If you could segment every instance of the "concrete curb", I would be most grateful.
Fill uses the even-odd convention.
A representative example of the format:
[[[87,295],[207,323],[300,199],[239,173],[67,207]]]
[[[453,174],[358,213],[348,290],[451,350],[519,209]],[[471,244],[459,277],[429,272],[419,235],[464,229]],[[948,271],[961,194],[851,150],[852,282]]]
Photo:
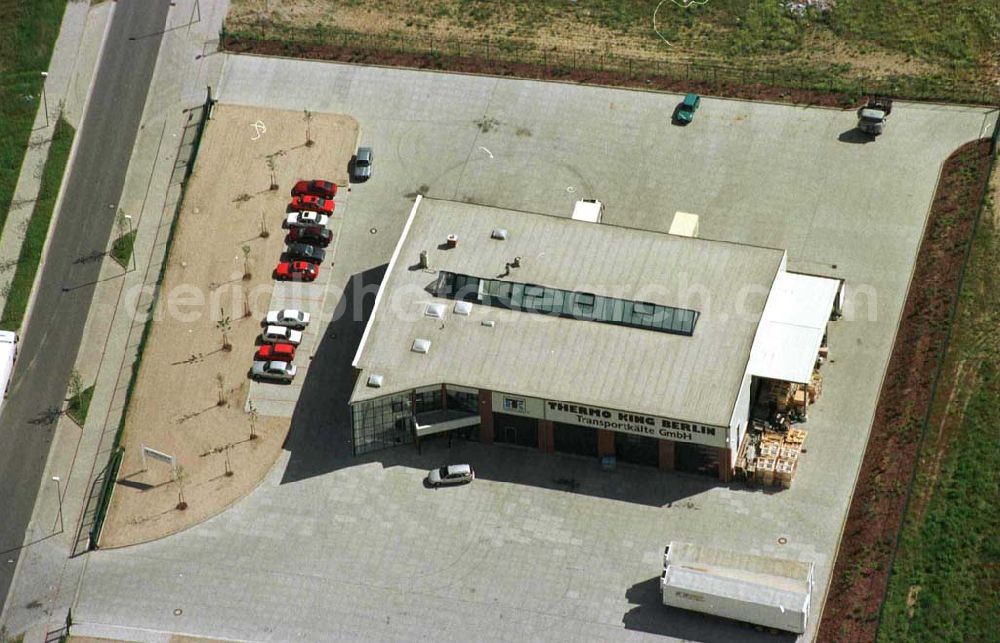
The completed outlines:
[[[51,243],[53,231],[56,227],[60,216],[67,178],[73,168],[85,122],[85,116],[89,107],[93,88],[104,52],[106,43],[115,12],[116,4],[112,3],[108,11],[108,16],[94,68],[95,72],[91,77],[87,92],[87,97],[81,111],[81,119],[80,128],[76,131],[70,154],[61,180],[59,192],[54,206],[46,237],[39,260],[39,268],[36,272],[23,319],[21,323],[21,335],[24,335],[29,326],[38,291],[38,285],[44,268]]]

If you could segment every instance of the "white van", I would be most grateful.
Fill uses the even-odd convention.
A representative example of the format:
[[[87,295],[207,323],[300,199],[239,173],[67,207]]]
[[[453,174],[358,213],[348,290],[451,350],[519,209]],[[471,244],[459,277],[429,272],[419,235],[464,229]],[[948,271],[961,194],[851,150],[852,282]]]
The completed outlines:
[[[3,392],[3,399],[7,398],[6,397],[13,371],[14,365],[16,359],[18,338],[15,332],[9,331],[0,331],[0,388]],[[2,399],[0,399],[0,405],[2,405]]]

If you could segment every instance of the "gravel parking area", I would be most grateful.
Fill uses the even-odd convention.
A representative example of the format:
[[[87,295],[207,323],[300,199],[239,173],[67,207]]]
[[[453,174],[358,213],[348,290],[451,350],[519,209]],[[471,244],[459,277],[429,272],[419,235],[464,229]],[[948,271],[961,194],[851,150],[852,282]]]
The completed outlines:
[[[289,427],[288,419],[264,403],[259,404],[255,439],[250,440],[251,422],[245,407],[249,389],[292,389],[288,386],[250,383],[247,376],[261,329],[260,322],[272,302],[272,271],[284,249],[284,232],[280,227],[293,180],[322,172],[322,177],[347,185],[347,165],[357,138],[357,123],[349,117],[316,113],[310,128],[315,145],[306,146],[303,112],[232,106],[218,104],[206,129],[178,221],[152,328],[143,353],[141,370],[126,418],[125,454],[100,546],[110,548],[151,540],[187,528],[221,511],[255,487],[275,462]],[[141,454],[142,444],[175,457],[181,471],[181,484],[172,482],[170,465],[150,459],[144,472]],[[310,343],[298,350],[296,360],[301,369],[296,384],[305,379],[311,353]],[[293,293],[322,292],[324,285],[280,288],[282,298],[294,297]],[[232,350],[224,350],[221,319],[229,319],[228,341]],[[278,189],[272,191],[268,157],[272,158]],[[182,500],[188,505],[183,511],[175,509]],[[329,271],[321,269],[321,276],[329,281]],[[301,297],[290,301],[305,306]]]

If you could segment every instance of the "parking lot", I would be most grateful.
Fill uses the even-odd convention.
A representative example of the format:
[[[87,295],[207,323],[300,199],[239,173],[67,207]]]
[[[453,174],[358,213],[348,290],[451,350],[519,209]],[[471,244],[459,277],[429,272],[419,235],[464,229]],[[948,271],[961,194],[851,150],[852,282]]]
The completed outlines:
[[[776,639],[750,628],[663,608],[656,595],[662,548],[670,540],[687,540],[764,554],[812,560],[817,564],[816,608],[821,602],[940,164],[961,143],[985,135],[986,109],[897,104],[885,135],[873,143],[856,142],[853,112],[705,99],[692,125],[682,129],[668,124],[677,96],[556,84],[251,57],[230,56],[219,92],[222,102],[351,114],[361,123],[361,143],[375,148],[374,176],[352,190],[325,299],[326,327],[295,407],[286,452],[262,486],[231,510],[175,537],[125,550],[93,553],[74,614],[85,633],[99,624],[126,623],[138,628],[252,640],[479,638],[495,640],[632,640],[648,633],[695,640]],[[350,366],[378,282],[416,193],[568,217],[577,198],[600,198],[606,205],[605,222],[666,231],[675,210],[700,213],[702,237],[787,248],[790,270],[842,277],[848,292],[847,317],[831,326],[823,398],[809,412],[807,448],[792,489],[774,494],[631,466],[605,473],[591,460],[439,439],[417,454],[411,446],[380,452],[358,461],[351,456],[347,398],[353,382]],[[469,460],[481,477],[468,488],[425,490],[420,482],[428,467]],[[287,83],[293,77],[313,77],[311,89]]]

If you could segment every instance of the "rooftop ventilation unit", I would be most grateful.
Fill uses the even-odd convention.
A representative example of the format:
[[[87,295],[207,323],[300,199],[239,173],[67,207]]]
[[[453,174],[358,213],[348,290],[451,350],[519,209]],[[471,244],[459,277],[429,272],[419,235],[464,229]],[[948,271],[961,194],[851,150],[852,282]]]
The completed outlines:
[[[491,234],[491,239],[502,240],[506,240],[508,237],[508,231],[505,229],[494,229]]]
[[[413,341],[413,343],[411,347],[411,351],[417,353],[424,354],[428,353],[429,349],[431,345],[431,341],[427,339],[418,338]]]
[[[425,308],[424,315],[435,319],[443,319],[445,312],[445,305],[438,303],[429,303]]]
[[[468,316],[471,312],[473,306],[471,302],[463,301],[456,301],[454,308],[454,313],[458,315]]]
[[[367,381],[367,386],[374,388],[381,388],[384,380],[383,376],[379,374],[371,374]]]

